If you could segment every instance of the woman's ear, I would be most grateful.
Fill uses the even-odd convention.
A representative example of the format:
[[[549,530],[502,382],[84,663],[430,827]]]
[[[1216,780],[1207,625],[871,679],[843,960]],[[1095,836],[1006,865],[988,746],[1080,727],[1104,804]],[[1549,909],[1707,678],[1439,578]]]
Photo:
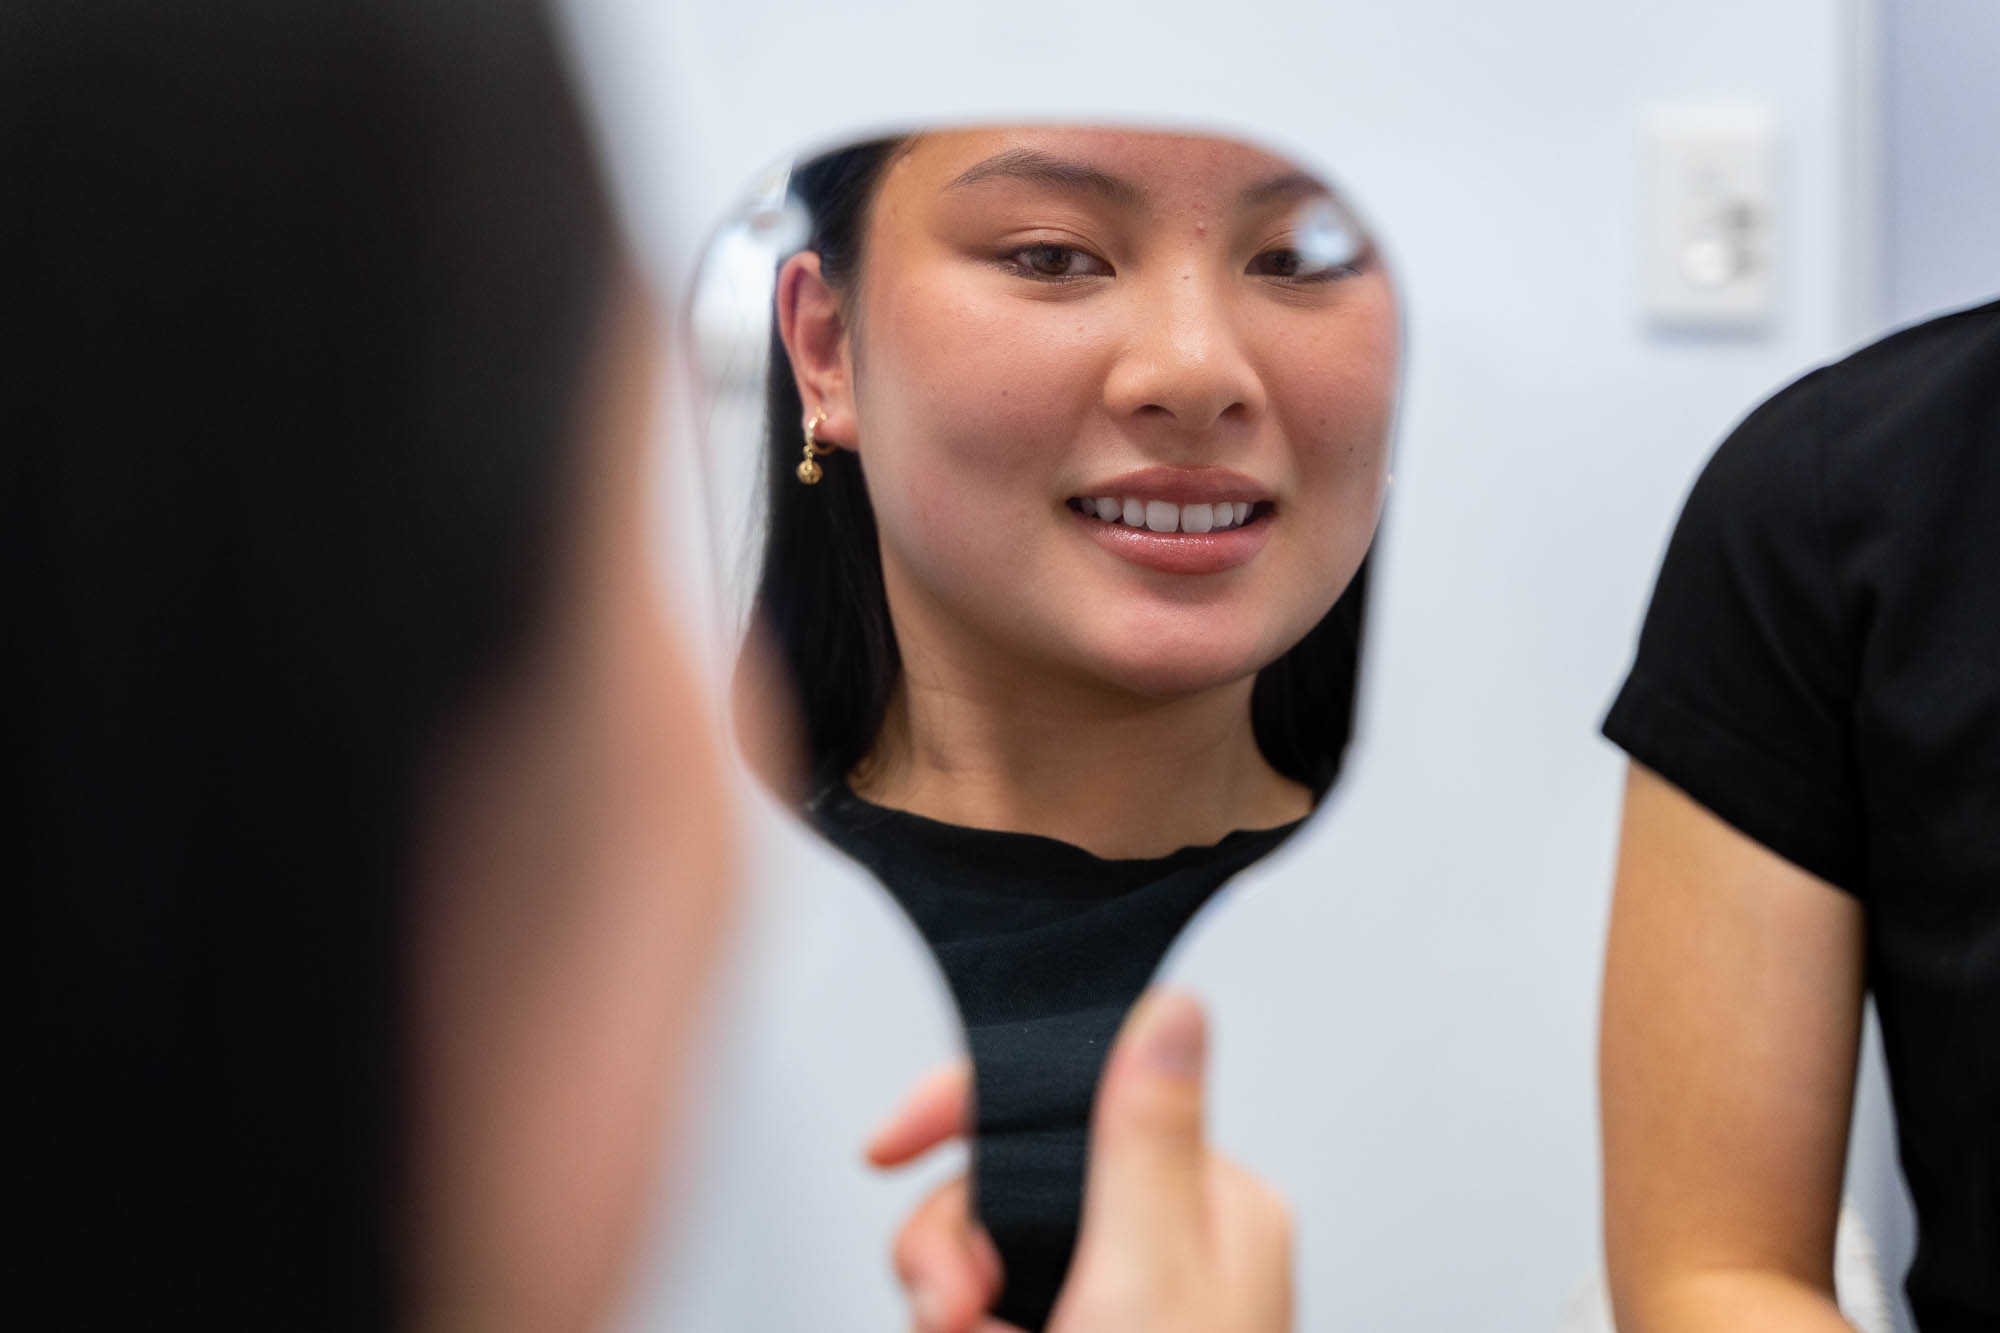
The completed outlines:
[[[815,429],[815,440],[852,449],[859,436],[852,390],[851,353],[848,332],[838,293],[824,279],[818,253],[806,250],[792,256],[782,266],[777,279],[776,302],[780,336],[787,353],[807,419],[822,410],[826,417]]]

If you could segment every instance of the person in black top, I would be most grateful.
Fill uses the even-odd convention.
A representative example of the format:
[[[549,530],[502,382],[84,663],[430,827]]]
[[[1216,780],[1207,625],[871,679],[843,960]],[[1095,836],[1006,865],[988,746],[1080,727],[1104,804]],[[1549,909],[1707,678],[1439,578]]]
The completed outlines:
[[[2000,303],[1911,327],[1792,385],[1753,413],[1718,450],[1690,495],[1664,561],[1632,670],[1603,728],[1633,759],[1607,961],[1602,1047],[1607,1246],[1620,1327],[1671,1332],[1756,1326],[1773,1330],[1844,1329],[1832,1301],[1831,1261],[1864,991],[1875,998],[1918,1237],[1905,1289],[1922,1333],[2000,1329]]]
[[[1366,238],[1328,188],[1283,159],[1239,143],[1158,133],[1040,128],[930,132],[858,145],[799,166],[791,187],[812,221],[810,240],[779,270],[769,395],[768,526],[752,631],[739,673],[738,714],[775,783],[837,844],[873,869],[926,933],[952,984],[977,1062],[976,1209],[998,1244],[1006,1283],[997,1311],[1017,1324],[1040,1327],[1060,1286],[1081,1200],[1087,1107],[1109,1036],[1187,917],[1235,871],[1277,844],[1333,782],[1351,725],[1366,557],[1381,506],[1399,346],[1393,291]]]

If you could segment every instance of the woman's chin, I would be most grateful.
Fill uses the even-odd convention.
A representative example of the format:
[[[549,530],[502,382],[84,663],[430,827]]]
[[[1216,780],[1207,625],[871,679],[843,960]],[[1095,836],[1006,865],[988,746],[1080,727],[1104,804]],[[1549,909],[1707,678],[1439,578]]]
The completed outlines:
[[[1194,696],[1238,684],[1255,675],[1267,657],[1250,646],[1211,642],[1175,642],[1135,638],[1093,655],[1092,672],[1114,689],[1142,698],[1165,702]]]

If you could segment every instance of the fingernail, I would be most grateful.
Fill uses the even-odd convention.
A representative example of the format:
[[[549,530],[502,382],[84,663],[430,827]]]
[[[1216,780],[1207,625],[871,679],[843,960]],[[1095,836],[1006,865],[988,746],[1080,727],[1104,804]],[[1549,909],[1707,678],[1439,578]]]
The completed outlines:
[[[1158,1071],[1183,1076],[1200,1075],[1205,1049],[1205,1025],[1199,1005],[1189,996],[1169,991],[1155,999],[1142,1049],[1146,1062]]]

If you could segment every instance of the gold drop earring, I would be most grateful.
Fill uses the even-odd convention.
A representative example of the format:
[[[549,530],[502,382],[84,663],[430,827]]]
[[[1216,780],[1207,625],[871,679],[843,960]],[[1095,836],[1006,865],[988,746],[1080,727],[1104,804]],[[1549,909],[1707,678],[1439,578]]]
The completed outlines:
[[[828,418],[824,408],[817,410],[804,427],[804,456],[796,471],[797,478],[804,485],[816,485],[821,479],[824,473],[816,458],[830,454],[835,446],[819,444],[815,438],[816,427]]]

